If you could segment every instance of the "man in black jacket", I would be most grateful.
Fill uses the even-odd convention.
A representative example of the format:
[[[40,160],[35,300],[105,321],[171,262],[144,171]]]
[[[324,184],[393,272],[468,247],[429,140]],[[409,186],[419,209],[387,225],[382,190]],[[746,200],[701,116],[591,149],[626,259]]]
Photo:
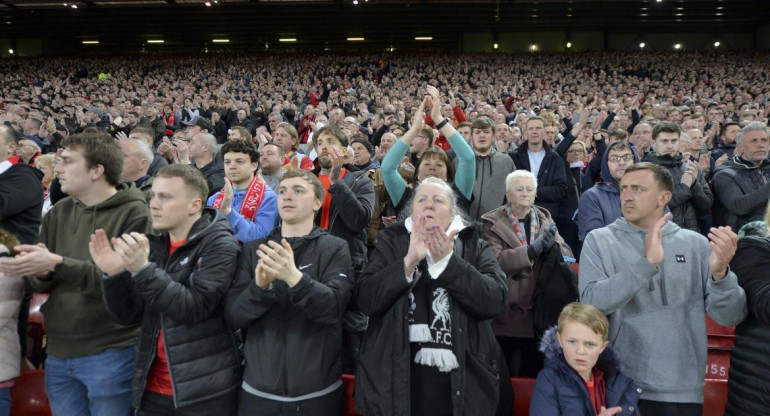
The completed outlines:
[[[196,168],[183,165],[171,165],[160,170],[153,183],[150,207],[154,230],[162,231],[160,235],[147,236],[135,232],[112,239],[112,246],[103,230],[97,230],[91,237],[89,248],[95,263],[106,274],[100,283],[107,308],[116,322],[125,325],[141,324],[139,349],[134,366],[132,401],[139,415],[231,415],[235,411],[237,388],[240,382],[240,361],[230,326],[225,322],[222,301],[233,280],[239,248],[226,219],[214,209],[205,207],[208,190],[205,178]]]
[[[559,218],[559,205],[567,196],[568,189],[564,161],[545,141],[545,127],[544,120],[539,117],[532,117],[527,120],[524,132],[525,141],[510,154],[517,168],[528,170],[537,176],[537,192],[535,204],[548,210],[553,218]]]
[[[4,125],[0,125],[0,229],[5,229],[17,236],[22,244],[35,244],[42,219],[43,195],[41,180],[44,174],[32,166],[21,163],[13,166],[8,160],[15,152],[18,145],[18,139],[13,129]]]
[[[244,350],[246,362],[238,415],[252,415],[257,408],[259,414],[267,416],[287,414],[282,409],[291,409],[295,415],[342,415],[345,394],[341,379],[340,343],[343,316],[353,285],[353,273],[347,243],[314,225],[315,214],[320,210],[324,200],[323,186],[313,174],[299,169],[292,169],[282,177],[278,186],[279,212],[282,222],[267,238],[249,243],[245,246],[236,284],[228,292],[226,306],[227,317],[233,326],[248,330]]]

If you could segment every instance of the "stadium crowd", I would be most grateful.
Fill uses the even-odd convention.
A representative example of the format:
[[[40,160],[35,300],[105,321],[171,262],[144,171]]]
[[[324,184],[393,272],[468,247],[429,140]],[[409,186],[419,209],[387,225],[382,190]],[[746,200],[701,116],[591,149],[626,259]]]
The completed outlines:
[[[726,415],[769,414],[768,354],[770,283],[763,273],[770,251],[767,205],[770,198],[770,55],[757,53],[608,53],[477,55],[426,52],[380,54],[222,54],[0,59],[0,322],[0,415],[8,414],[10,391],[21,367],[43,366],[53,414],[230,415],[342,415],[342,373],[356,373],[356,409],[364,415],[511,415],[510,377],[537,377],[531,415],[702,415],[707,314],[721,325],[737,326]],[[46,356],[26,360],[25,309],[32,293],[45,293]]]

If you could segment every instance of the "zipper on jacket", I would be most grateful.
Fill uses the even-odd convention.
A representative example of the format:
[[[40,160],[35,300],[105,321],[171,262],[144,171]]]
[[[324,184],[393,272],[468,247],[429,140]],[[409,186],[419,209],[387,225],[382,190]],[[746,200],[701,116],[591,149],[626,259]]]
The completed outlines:
[[[665,274],[664,269],[665,268],[661,267],[660,276],[661,296],[663,305],[668,307],[668,305],[665,282]],[[663,266],[663,264],[660,265]]]
[[[476,215],[472,218],[478,218],[478,216],[480,212],[481,207],[480,206],[483,199],[484,181],[484,174],[485,168],[483,162],[481,168],[482,169],[481,174],[481,183],[479,189],[478,203],[476,207]]]
[[[154,340],[153,347],[151,350],[150,358],[144,368],[143,372],[144,376],[144,380],[142,382],[141,391],[142,397],[146,390],[149,372],[156,356],[158,335],[159,335],[159,328],[155,328],[153,339]],[[141,339],[141,328],[140,330],[140,341]]]
[[[165,337],[166,332],[164,326],[164,314],[160,314],[160,326],[164,333],[164,343],[163,347],[166,358],[166,365],[169,375],[173,394],[172,397],[175,408],[178,408],[178,400],[175,383],[169,356],[168,351],[168,346]]]

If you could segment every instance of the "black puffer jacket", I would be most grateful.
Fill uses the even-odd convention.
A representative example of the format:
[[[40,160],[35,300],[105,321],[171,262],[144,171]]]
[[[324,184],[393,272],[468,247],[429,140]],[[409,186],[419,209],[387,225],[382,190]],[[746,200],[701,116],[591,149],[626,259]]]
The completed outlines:
[[[162,328],[174,395],[174,403],[177,408],[209,400],[230,393],[240,385],[240,362],[231,328],[224,319],[223,299],[232,282],[238,256],[239,248],[230,228],[228,220],[212,208],[205,208],[202,217],[193,225],[186,242],[169,257],[169,237],[167,232],[150,237],[150,264],[133,277],[127,272],[102,280],[103,295],[108,309],[118,323],[125,325],[141,323],[139,348],[134,367],[132,403],[136,408],[140,406],[150,368],[156,355],[158,335]]]
[[[667,206],[671,210],[673,222],[683,228],[699,232],[698,218],[703,215],[708,214],[713,202],[713,196],[704,175],[700,173],[690,188],[680,182],[686,167],[683,162],[682,154],[678,153],[675,157],[667,155],[660,155],[653,153],[649,153],[644,160],[665,167],[672,176],[674,187],[672,197]]]
[[[367,416],[409,416],[411,407],[409,378],[411,361],[408,318],[410,284],[404,274],[405,267],[403,259],[409,245],[410,235],[402,222],[379,232],[372,256],[366,270],[357,283],[355,293],[358,304],[369,317],[369,326],[361,344],[355,394],[356,410]],[[494,415],[498,404],[500,375],[499,347],[493,335],[490,320],[500,312],[507,302],[507,289],[504,275],[486,242],[477,238],[477,233],[471,226],[458,233],[462,243],[452,256],[446,268],[435,281],[450,293],[452,348],[460,367],[450,373],[453,415]]]
[[[713,176],[713,181],[715,193],[725,208],[724,223],[730,226],[735,230],[739,230],[745,224],[762,219],[764,215],[770,193],[770,159],[765,159],[758,168],[739,156],[735,156],[717,169]]]
[[[767,393],[770,389],[770,324],[770,276],[767,272],[770,268],[770,233],[765,222],[755,222],[747,225],[742,231],[746,235],[739,239],[737,252],[731,263],[731,267],[738,277],[739,283],[746,293],[748,308],[748,316],[736,329],[735,342],[731,355],[728,390],[728,398],[725,415],[729,416],[760,415],[770,415],[770,397]]]
[[[283,281],[275,281],[265,290],[256,285],[254,273],[258,261],[257,248],[268,241],[281,242],[281,228],[276,228],[267,238],[248,243],[243,250],[243,258],[236,283],[228,293],[226,305],[227,317],[233,326],[247,330],[245,349],[246,366],[243,383],[262,392],[284,397],[296,397],[319,392],[341,381],[341,359],[342,315],[348,302],[353,285],[353,272],[347,245],[342,239],[331,236],[324,230],[316,227],[307,236],[286,239],[293,249],[296,267],[304,274],[301,281],[291,289]]]

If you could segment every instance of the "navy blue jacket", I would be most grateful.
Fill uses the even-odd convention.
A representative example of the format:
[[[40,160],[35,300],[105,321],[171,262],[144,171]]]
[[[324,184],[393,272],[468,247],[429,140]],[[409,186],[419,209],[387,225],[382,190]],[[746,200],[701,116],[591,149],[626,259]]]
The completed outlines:
[[[556,336],[556,326],[545,333],[541,342],[540,350],[545,354],[545,367],[538,373],[530,404],[530,416],[596,416],[588,391],[580,375],[567,364]],[[642,392],[631,379],[622,373],[619,358],[611,348],[607,347],[601,354],[596,366],[603,371],[606,388],[606,408],[620,406],[623,410],[617,415],[626,416],[638,415],[637,402]]]
[[[622,216],[619,191],[619,186],[610,173],[608,165],[608,159],[610,151],[620,143],[628,143],[626,142],[615,142],[610,145],[602,156],[601,182],[597,182],[594,186],[584,191],[579,200],[578,213],[578,220],[579,236],[581,240],[585,240],[586,235],[594,229],[603,227],[610,224]],[[634,163],[639,162],[639,157],[633,145],[629,143],[631,147],[634,158]]]

